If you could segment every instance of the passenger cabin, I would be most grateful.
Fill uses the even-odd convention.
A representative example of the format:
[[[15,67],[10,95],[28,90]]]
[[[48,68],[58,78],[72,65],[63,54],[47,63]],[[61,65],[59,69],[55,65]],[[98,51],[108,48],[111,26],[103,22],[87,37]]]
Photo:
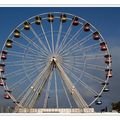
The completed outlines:
[[[112,63],[112,56],[107,54],[108,55],[103,56],[105,57],[105,63],[108,64]]]
[[[12,48],[12,45],[13,41],[9,39],[8,39],[6,43],[6,47],[8,48]]]
[[[2,80],[0,80],[0,86],[3,86],[4,85],[4,81]]]
[[[97,105],[101,105],[102,103],[102,101],[100,100],[96,100],[95,103]]]
[[[84,31],[86,32],[90,31],[90,24],[88,23],[87,22],[84,26]]]
[[[100,36],[98,32],[94,32],[93,35],[93,39],[95,40],[99,40],[100,38]]]
[[[75,26],[79,25],[79,21],[78,17],[74,16],[76,17],[73,18],[72,25]]]
[[[100,95],[95,95],[94,98],[99,98],[103,96]]]
[[[101,51],[107,51],[107,47],[105,42],[101,42],[103,43],[100,43],[100,47]]]
[[[106,73],[106,78],[111,78],[112,76],[112,69],[105,69]]]
[[[4,70],[5,64],[0,64],[0,72],[4,72]]]
[[[5,92],[11,93],[12,91],[8,89],[6,89]]]
[[[29,30],[30,28],[30,23],[27,21],[25,21],[24,24],[24,28],[25,30]]]
[[[3,61],[7,59],[7,51],[1,51],[1,58]]]
[[[100,84],[104,86],[105,85],[109,85],[109,83],[108,82],[104,82]]]
[[[41,23],[41,17],[40,16],[36,16],[35,19],[35,24],[40,25]]]
[[[60,19],[60,20],[62,23],[66,22],[67,18],[66,14],[61,14]]]
[[[48,22],[53,22],[54,20],[54,15],[50,13],[48,15]]]
[[[14,33],[14,37],[19,38],[20,36],[20,31],[17,29],[15,29]]]
[[[5,93],[4,96],[5,99],[11,99],[11,98],[9,94],[10,93]]]
[[[109,91],[109,87],[107,86],[106,86],[103,91],[104,92],[108,92]]]

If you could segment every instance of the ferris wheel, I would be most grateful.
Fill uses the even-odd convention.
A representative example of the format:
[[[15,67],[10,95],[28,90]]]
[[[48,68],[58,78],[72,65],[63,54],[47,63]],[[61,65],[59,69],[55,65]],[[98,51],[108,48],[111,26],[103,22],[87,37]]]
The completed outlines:
[[[20,107],[29,108],[88,108],[94,104],[98,105],[102,105],[102,92],[109,92],[109,80],[112,76],[112,67],[111,69],[112,58],[108,47],[106,42],[98,30],[91,24],[82,18],[78,16],[72,14],[60,12],[52,12],[48,13],[45,13],[34,16],[24,21],[15,28],[8,37],[4,44],[1,52],[0,69],[0,86],[3,86],[5,94],[4,95],[5,101],[9,101],[12,105],[14,104]]]

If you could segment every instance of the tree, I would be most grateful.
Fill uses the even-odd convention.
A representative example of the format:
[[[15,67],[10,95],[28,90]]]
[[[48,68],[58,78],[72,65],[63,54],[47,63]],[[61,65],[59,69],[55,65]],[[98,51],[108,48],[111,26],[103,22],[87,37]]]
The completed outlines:
[[[112,110],[117,110],[115,111],[120,112],[120,100],[119,102],[113,103],[112,104]]]

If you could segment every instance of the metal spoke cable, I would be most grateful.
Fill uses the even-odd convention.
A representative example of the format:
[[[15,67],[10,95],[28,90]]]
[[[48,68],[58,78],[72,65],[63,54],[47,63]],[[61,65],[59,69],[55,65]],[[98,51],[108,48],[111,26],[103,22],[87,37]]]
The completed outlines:
[[[84,48],[78,49],[82,46],[77,47],[76,45],[76,47],[74,46],[76,48],[72,49],[71,53],[72,52],[73,53],[78,52],[82,52],[83,50],[86,51],[94,49],[97,47],[100,47],[98,45],[100,44],[98,43],[91,45],[83,47]]]
[[[38,51],[27,46],[13,40],[13,44],[20,47],[21,48],[22,48],[31,52],[35,53],[35,52],[40,54],[42,52],[38,52]]]
[[[66,46],[67,48],[73,40],[77,35],[80,35],[81,31],[82,33],[83,25],[72,37],[71,39],[70,37],[70,39],[65,45],[62,49],[63,50],[58,52],[62,52],[65,48],[66,50]],[[77,38],[76,37],[76,39],[77,39]]]
[[[27,91],[29,87],[32,86],[33,82],[32,82],[32,84],[30,84],[30,86],[27,87],[18,97],[18,101],[25,94],[25,91]],[[40,69],[36,69],[36,70],[29,74],[30,78],[31,78],[36,75],[34,73]],[[25,81],[24,80],[22,84],[24,83],[24,82],[28,80],[26,79]],[[40,74],[41,70],[39,71]],[[37,77],[35,77],[36,79]],[[34,81],[34,80],[33,81]],[[15,86],[15,85],[14,86]]]
[[[70,31],[72,26],[72,21],[71,23],[67,30],[66,34],[65,34],[63,39],[62,39],[61,43],[58,48],[58,51],[55,52],[59,53],[59,51],[61,48],[63,44],[64,43],[66,43],[64,41],[67,36],[69,36]]]
[[[35,84],[36,94],[35,92],[32,96],[31,94],[31,100],[28,101],[28,103],[26,103],[29,107],[33,107],[36,102],[37,99],[42,90],[42,89],[46,83],[46,82],[49,78],[51,71],[51,67],[50,65],[50,70],[48,69],[45,71],[41,77],[41,80],[43,80],[41,84],[41,82],[39,79],[38,83]],[[46,74],[44,73],[47,72]],[[43,77],[43,78],[42,79],[42,77]]]
[[[71,75],[75,76],[73,78],[77,81],[75,82],[78,82],[82,85],[88,90],[94,94],[94,95],[98,95],[98,94],[93,88],[89,87],[86,83],[81,80],[72,72],[71,71]],[[67,69],[69,69],[69,70],[71,69],[64,67],[63,65],[61,66],[65,68],[67,73],[68,73]],[[75,78],[76,78],[77,79],[75,79]]]
[[[33,87],[36,86],[36,83],[37,85],[39,81],[44,72],[48,69],[49,65],[49,63],[40,73],[36,79],[33,83],[32,87],[33,85]],[[31,91],[30,87],[29,89],[24,96],[21,101],[21,104],[23,104],[26,100],[31,92]],[[32,102],[32,101],[31,100],[31,102]]]
[[[50,52],[52,52],[48,39],[45,32],[42,24],[41,23],[41,28],[43,33],[48,47]]]
[[[38,35],[32,27],[30,28],[32,29],[30,29],[35,36],[38,40],[40,44],[41,44],[45,51],[49,53],[48,49],[46,47]]]
[[[54,40],[53,27],[53,23],[52,22],[50,23],[51,27],[51,32],[52,44],[52,51],[54,54]]]
[[[92,34],[90,34],[88,35],[77,42],[69,47],[67,49],[60,53],[61,55],[65,53],[65,52],[73,49],[73,47],[74,49],[76,45],[79,46],[83,45],[85,43],[89,40],[90,40],[90,38]]]
[[[59,29],[57,37],[56,47],[55,48],[55,52],[58,51],[58,47],[60,42],[60,39],[62,31],[62,22],[60,22]]]
[[[15,90],[16,86],[20,85],[29,80],[25,78],[27,77],[25,76],[18,81],[13,84],[11,85],[13,86],[8,87],[13,90],[14,88]],[[28,74],[30,79],[31,78],[36,75],[34,74],[39,70],[39,72],[42,71],[38,69],[41,69],[39,68],[38,68],[34,70],[33,68],[33,72],[32,72]],[[40,67],[43,68],[45,66]]]
[[[94,79],[98,81],[95,81],[100,83],[105,81],[104,80],[100,78],[89,73],[85,71],[84,72],[84,76],[87,76],[91,78],[92,81]],[[81,69],[74,66],[72,66],[73,67],[74,69],[72,70],[76,69],[74,70],[79,72],[77,73],[81,73],[83,71]],[[71,66],[70,64],[69,63],[69,67],[67,63],[67,67],[70,68]],[[64,66],[66,65],[65,63]]]
[[[11,73],[5,74],[5,76],[11,77],[9,76],[18,75],[18,74],[24,73],[23,69],[17,70],[13,72],[10,72]],[[36,66],[36,64],[32,65],[32,66],[28,66],[28,67],[26,67],[28,70],[31,70],[34,69],[34,66]],[[39,63],[39,64],[43,64],[43,63]],[[30,69],[32,67],[32,69]],[[38,64],[37,64],[38,65]]]
[[[25,35],[26,34],[21,33],[21,35],[23,38],[24,39],[29,43],[36,48],[36,50],[40,51],[41,52],[45,55],[48,55],[48,53],[40,47],[32,40]]]

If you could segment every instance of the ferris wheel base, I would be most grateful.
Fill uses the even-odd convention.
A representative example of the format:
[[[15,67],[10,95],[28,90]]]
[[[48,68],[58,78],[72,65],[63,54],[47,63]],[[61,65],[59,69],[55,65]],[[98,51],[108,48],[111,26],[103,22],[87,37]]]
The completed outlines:
[[[43,108],[40,109],[30,108],[20,108],[14,111],[17,113],[94,113],[94,111],[95,113],[94,108],[85,108],[81,109],[77,108],[49,108],[43,109],[45,108],[41,109]]]

